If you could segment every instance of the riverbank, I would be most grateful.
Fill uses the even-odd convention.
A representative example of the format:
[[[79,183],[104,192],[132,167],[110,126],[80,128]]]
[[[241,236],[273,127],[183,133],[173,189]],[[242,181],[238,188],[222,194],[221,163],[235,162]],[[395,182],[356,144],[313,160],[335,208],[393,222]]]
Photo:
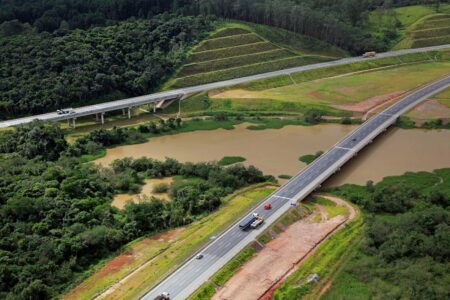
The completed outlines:
[[[307,165],[297,159],[301,156],[326,150],[356,127],[351,125],[327,124],[321,124],[313,126],[285,126],[280,129],[269,129],[257,131],[247,129],[249,123],[242,123],[234,127],[230,125],[235,130],[223,129],[205,130],[151,138],[148,142],[141,144],[116,147],[108,150],[104,157],[94,162],[106,166],[116,159],[128,156],[137,158],[144,156],[160,159],[171,157],[181,161],[190,161],[194,162],[219,160],[226,156],[241,156],[246,158],[243,165],[254,165],[267,174],[293,176]],[[365,184],[368,180],[377,181],[388,175],[400,175],[407,171],[429,171],[444,166],[450,166],[450,159],[447,154],[450,153],[450,130],[423,130],[419,129],[407,130],[396,128],[391,128],[362,151],[345,166],[341,171],[328,181],[327,185],[335,186],[347,183]]]

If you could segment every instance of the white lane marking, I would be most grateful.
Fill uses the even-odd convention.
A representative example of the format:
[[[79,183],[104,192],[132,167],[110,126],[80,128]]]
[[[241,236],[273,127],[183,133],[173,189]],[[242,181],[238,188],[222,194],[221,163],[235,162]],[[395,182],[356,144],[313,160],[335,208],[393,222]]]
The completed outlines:
[[[355,150],[351,148],[342,147],[338,146],[335,146],[335,148],[349,150],[350,151],[354,151],[355,153]]]
[[[294,199],[290,198],[281,196],[274,195],[273,197],[285,199],[293,201],[292,200]]]

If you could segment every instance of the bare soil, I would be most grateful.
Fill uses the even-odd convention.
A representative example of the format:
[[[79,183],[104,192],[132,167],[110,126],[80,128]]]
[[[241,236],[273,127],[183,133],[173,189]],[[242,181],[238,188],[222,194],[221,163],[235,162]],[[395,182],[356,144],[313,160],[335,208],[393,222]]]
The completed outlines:
[[[222,288],[218,290],[213,299],[219,300],[226,299],[271,299],[271,295],[273,291],[299,263],[313,251],[317,246],[321,242],[347,221],[354,218],[356,213],[353,207],[341,199],[329,196],[324,196],[339,205],[345,206],[349,211],[348,218],[340,215],[330,219],[327,218],[326,210],[319,205],[313,214],[291,225],[275,239],[266,244],[264,248],[251,260],[242,267]],[[319,214],[323,217],[319,223],[315,217]]]
[[[409,115],[415,118],[422,119],[428,119],[437,118],[446,119],[450,119],[450,108],[444,105],[433,99],[430,99],[423,102],[419,105],[414,108],[408,115]]]
[[[393,101],[391,100],[397,99],[402,96],[405,92],[403,91],[398,91],[385,95],[384,95],[373,97],[358,103],[353,104],[341,105],[332,105],[332,107],[342,110],[353,111],[351,112],[361,113],[365,113],[374,108],[386,102]]]

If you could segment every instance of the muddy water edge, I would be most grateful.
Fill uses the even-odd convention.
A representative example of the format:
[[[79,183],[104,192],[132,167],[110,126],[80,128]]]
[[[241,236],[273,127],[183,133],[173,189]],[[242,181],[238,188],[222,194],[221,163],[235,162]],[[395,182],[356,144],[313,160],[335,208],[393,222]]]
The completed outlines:
[[[108,150],[106,156],[94,162],[106,166],[116,159],[127,157],[138,158],[144,156],[160,159],[171,157],[183,162],[189,161],[194,162],[218,160],[225,156],[242,156],[246,158],[245,165],[254,165],[262,170],[266,174],[277,176],[283,174],[294,175],[306,165],[298,160],[299,156],[307,154],[313,154],[320,150],[325,151],[354,129],[354,126],[334,124],[324,124],[313,126],[286,126],[281,129],[269,129],[257,131],[245,129],[249,124],[240,124],[233,130],[225,130],[199,131],[153,138],[144,144],[122,146]],[[368,180],[378,181],[388,175],[400,175],[407,171],[429,171],[439,168],[450,167],[450,130],[405,130],[397,128],[391,128],[380,136],[369,146],[361,152],[345,166],[342,170],[326,182],[328,186],[340,185],[346,183],[365,184]]]

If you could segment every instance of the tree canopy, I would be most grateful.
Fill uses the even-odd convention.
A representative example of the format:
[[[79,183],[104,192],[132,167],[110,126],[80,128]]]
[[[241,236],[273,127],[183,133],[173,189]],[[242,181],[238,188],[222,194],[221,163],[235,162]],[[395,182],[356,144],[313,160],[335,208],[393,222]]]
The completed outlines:
[[[102,100],[109,97],[137,96],[151,92],[169,76],[184,59],[187,48],[196,43],[210,28],[210,22],[202,17],[183,17],[172,15],[162,15],[148,20],[139,20],[124,22],[116,25],[85,30],[75,30],[63,35],[58,32],[39,34],[32,33],[0,38],[0,61],[0,118],[45,112],[69,106],[75,106]]]
[[[7,135],[0,133],[0,299],[48,299],[55,298],[78,279],[81,274],[122,247],[126,243],[139,237],[189,223],[218,208],[222,198],[237,189],[247,185],[274,179],[264,175],[257,168],[238,165],[225,168],[215,163],[180,163],[172,158],[161,161],[145,158],[116,160],[110,168],[102,168],[90,163],[82,163],[79,157],[69,154],[66,143],[61,143],[61,134],[56,125],[37,121]],[[114,193],[138,192],[145,178],[154,178],[168,176],[179,176],[169,188],[172,200],[164,201],[153,198],[137,204],[131,203],[122,210],[112,207],[111,203]],[[32,139],[22,138],[11,144],[11,136],[17,137],[19,133]],[[54,152],[46,156],[46,152]]]

